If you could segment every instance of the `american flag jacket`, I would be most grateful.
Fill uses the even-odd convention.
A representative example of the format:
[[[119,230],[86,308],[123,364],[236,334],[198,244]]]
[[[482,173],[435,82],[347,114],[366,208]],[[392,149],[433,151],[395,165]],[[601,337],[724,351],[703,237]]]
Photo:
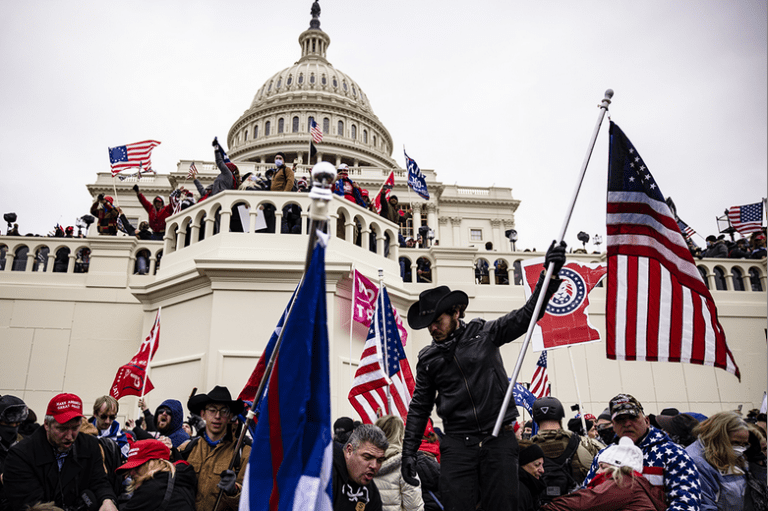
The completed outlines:
[[[643,452],[644,456],[643,476],[654,486],[662,486],[666,497],[667,509],[671,511],[699,511],[701,490],[698,470],[693,461],[682,447],[676,444],[661,430],[650,426],[647,435],[638,446]],[[583,489],[594,477],[598,468],[599,453],[594,459],[582,486]]]

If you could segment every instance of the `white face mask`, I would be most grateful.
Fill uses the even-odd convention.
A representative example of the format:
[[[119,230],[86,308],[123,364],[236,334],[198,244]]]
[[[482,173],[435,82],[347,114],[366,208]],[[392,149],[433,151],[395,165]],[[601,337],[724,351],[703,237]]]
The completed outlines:
[[[732,446],[732,448],[738,457],[739,457],[743,456],[748,447],[743,446]]]
[[[275,159],[275,164],[278,168],[279,167],[283,165],[283,160],[281,159]]]

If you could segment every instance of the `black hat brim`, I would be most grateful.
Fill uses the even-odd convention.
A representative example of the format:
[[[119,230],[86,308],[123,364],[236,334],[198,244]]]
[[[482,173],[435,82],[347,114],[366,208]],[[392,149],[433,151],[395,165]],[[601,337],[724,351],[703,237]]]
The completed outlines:
[[[468,304],[468,295],[464,292],[456,289],[440,299],[437,303],[433,312],[426,314],[421,314],[419,305],[421,301],[418,301],[411,306],[408,311],[408,322],[410,327],[415,330],[426,328],[437,318],[442,314],[456,305],[460,305],[466,307]]]
[[[215,386],[212,391],[207,394],[197,394],[193,396],[188,400],[187,407],[192,414],[202,415],[202,411],[205,406],[211,403],[217,403],[226,404],[230,409],[234,416],[242,413],[244,409],[244,402],[241,400],[232,400],[229,391],[224,387]]]

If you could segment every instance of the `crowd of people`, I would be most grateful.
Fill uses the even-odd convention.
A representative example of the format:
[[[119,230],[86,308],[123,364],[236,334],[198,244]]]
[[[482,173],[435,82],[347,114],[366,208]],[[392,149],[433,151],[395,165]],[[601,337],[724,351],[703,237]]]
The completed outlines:
[[[416,455],[404,451],[405,424],[399,416],[384,415],[373,424],[363,424],[348,417],[337,418],[333,426],[333,510],[434,511],[452,509],[532,511],[627,510],[768,510],[766,458],[766,414],[753,409],[743,418],[740,411],[723,411],[710,416],[668,408],[649,415],[638,400],[627,394],[617,394],[599,416],[578,414],[564,425],[565,410],[558,398],[547,396],[534,402],[531,422],[514,421],[505,430],[518,445],[516,474],[505,474],[483,490],[505,495],[515,507],[489,507],[487,496],[459,484],[446,471],[456,474],[456,467],[446,466],[445,457],[464,460],[463,470],[473,475],[477,469],[466,454],[450,449],[457,436],[433,426],[430,419],[418,439]],[[141,417],[122,426],[117,420],[120,404],[109,395],[96,398],[90,416],[84,415],[82,401],[74,394],[58,394],[49,402],[42,424],[21,399],[11,395],[0,396],[0,510],[154,510],[205,511],[215,509],[238,509],[251,439],[236,451],[236,441],[245,420],[245,402],[233,398],[226,387],[216,386],[206,394],[192,394],[185,407],[176,399],[165,399],[153,411],[140,399]],[[455,504],[456,491],[464,492],[470,506]],[[503,449],[490,437],[481,440],[492,450]],[[466,447],[481,448],[466,437]]]
[[[697,246],[688,238],[689,249],[694,256],[700,259],[705,258],[761,259],[766,257],[766,229],[764,228],[759,232],[754,232],[747,238],[740,238],[734,241],[726,239],[724,234],[717,236],[711,235],[706,238],[706,247],[703,249]]]

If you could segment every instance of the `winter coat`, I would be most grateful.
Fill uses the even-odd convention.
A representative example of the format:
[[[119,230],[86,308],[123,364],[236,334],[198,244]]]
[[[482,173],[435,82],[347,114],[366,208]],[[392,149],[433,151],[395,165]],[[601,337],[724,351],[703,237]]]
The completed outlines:
[[[380,216],[385,218],[398,225],[400,219],[399,208],[397,207],[397,203],[393,206],[387,201],[384,188],[381,190],[380,197],[380,201],[381,207]]]
[[[525,333],[533,313],[543,279],[543,273],[532,296],[522,308],[511,312],[495,320],[487,321],[478,317],[466,324],[461,320],[456,330],[439,346],[434,341],[419,352],[415,388],[409,408],[402,453],[407,456],[414,456],[419,447],[429,417],[435,404],[447,434],[466,434],[484,437],[491,433],[510,382],[504,367],[499,348]],[[546,302],[553,295],[561,283],[560,279],[552,278],[546,292]],[[503,424],[511,424],[518,415],[516,406],[509,406]],[[545,313],[542,307],[539,318]]]
[[[108,438],[116,442],[120,448],[123,457],[127,459],[128,452],[130,448],[126,434],[122,432],[119,421],[113,420],[109,429],[110,430],[99,431],[96,425],[96,417],[93,417],[87,421],[97,430],[95,436],[99,437]]]
[[[136,490],[131,498],[127,502],[120,504],[119,511],[152,511],[158,509],[164,500],[171,472],[159,472],[149,479],[144,481]],[[194,470],[187,462],[178,462],[175,466],[176,468],[171,496],[166,511],[195,511],[195,497],[197,489],[197,481]]]
[[[519,477],[518,492],[518,511],[537,511],[540,506],[539,495],[545,490],[545,486],[544,482],[534,477],[525,470],[520,467],[518,473]]]
[[[424,511],[424,504],[420,488],[412,486],[405,482],[401,473],[402,457],[400,445],[391,444],[385,454],[386,458],[374,480],[380,494],[384,511]]]
[[[100,504],[106,499],[117,499],[108,480],[104,468],[98,440],[93,436],[85,434],[78,434],[59,471],[53,448],[47,439],[45,428],[40,426],[33,434],[11,448],[8,455],[3,476],[6,495],[11,509],[20,510],[40,502],[54,501],[58,507],[75,506],[83,491],[87,489],[94,493],[96,503]]]
[[[361,191],[357,188],[353,186],[353,182],[349,177],[338,179],[333,185],[332,190],[334,194],[341,196],[350,201],[362,207],[366,207],[366,204],[363,198]],[[351,190],[348,194],[347,183]]]
[[[271,191],[292,191],[295,181],[294,171],[283,164],[275,173],[271,182]]]
[[[417,474],[420,481],[420,487],[425,511],[442,511],[442,504],[440,490],[440,466],[433,455],[421,450],[417,452]]]
[[[721,240],[716,242],[702,253],[702,257],[709,258],[728,258],[728,248],[723,240]]]
[[[376,485],[373,481],[364,486],[360,486],[355,483],[349,477],[346,466],[346,462],[342,446],[338,442],[333,442],[333,463],[332,482],[334,511],[355,511],[362,508],[366,511],[382,511],[382,500]],[[364,507],[358,508],[361,503]]]
[[[200,200],[204,199],[226,190],[230,190],[235,188],[234,177],[232,173],[225,163],[219,150],[215,150],[215,161],[220,173],[209,187],[204,188],[198,179],[194,179],[193,183],[194,183],[200,194]]]
[[[699,480],[699,473],[693,461],[682,447],[672,442],[666,433],[650,425],[647,435],[636,445],[643,451],[644,457],[643,476],[650,482],[652,486],[664,488],[665,496],[669,511],[699,511],[701,490]],[[587,487],[594,477],[598,468],[599,453],[594,459],[583,485]]]
[[[531,441],[541,447],[546,457],[553,458],[557,458],[565,451],[571,436],[575,433],[561,429],[555,430],[539,430],[538,434],[532,437]],[[572,476],[577,486],[581,484],[588,472],[594,458],[594,455],[586,448],[582,438],[577,447],[571,463],[572,471]]]
[[[541,508],[541,511],[588,511],[592,510],[609,511],[664,511],[666,507],[661,489],[653,487],[649,481],[639,473],[635,472],[630,481],[626,475],[621,487],[612,478],[604,478],[604,474],[600,474],[594,479],[595,485],[589,488],[585,488],[569,494],[558,497]]]
[[[89,212],[98,219],[97,228],[100,235],[117,235],[117,221],[119,216],[119,212],[113,204],[106,200],[104,200],[103,207],[99,207],[100,205],[98,201],[93,204]]]
[[[213,449],[203,437],[197,437],[182,450],[181,454],[194,469],[197,479],[197,493],[195,506],[198,511],[212,511],[220,490],[217,486],[220,480],[220,474],[229,467],[235,444],[230,440],[223,440]],[[250,446],[243,445],[239,463],[235,465],[238,474],[237,478],[238,488],[237,494],[233,496],[224,495],[216,511],[229,510],[237,511],[238,507],[245,470],[251,450]]]
[[[686,450],[698,468],[701,482],[701,511],[742,511],[744,507],[747,479],[745,470],[736,470],[741,473],[723,474],[706,460],[704,453],[704,446],[700,439],[688,446]]]
[[[174,448],[178,448],[182,444],[191,438],[189,435],[183,428],[184,416],[184,410],[181,403],[177,400],[173,399],[167,399],[160,404],[157,408],[154,416],[157,417],[157,410],[163,407],[170,408],[172,419],[170,425],[166,430],[167,431],[159,432],[170,439]]]
[[[140,202],[148,214],[148,223],[153,233],[164,233],[166,229],[166,219],[174,212],[171,204],[166,205],[159,210],[154,207],[154,204],[149,202],[143,194],[139,192],[137,195]],[[158,196],[154,199],[163,201],[162,197]]]

